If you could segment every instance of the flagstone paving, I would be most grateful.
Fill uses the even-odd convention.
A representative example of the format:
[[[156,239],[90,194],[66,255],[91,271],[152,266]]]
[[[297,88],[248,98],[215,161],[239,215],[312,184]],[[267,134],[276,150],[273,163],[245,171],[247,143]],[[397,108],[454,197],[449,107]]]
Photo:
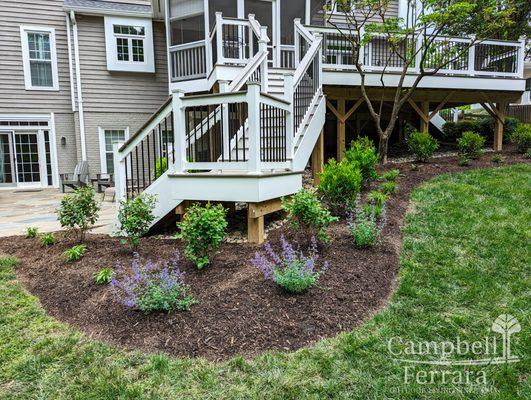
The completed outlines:
[[[0,237],[4,236],[21,235],[28,226],[37,227],[40,232],[48,232],[57,231],[62,229],[57,219],[56,211],[64,194],[56,189],[18,189],[14,190],[0,190]],[[98,233],[110,233],[112,224],[116,215],[115,203],[108,201],[101,201],[101,206],[100,215],[95,227],[91,232]],[[101,199],[102,194],[96,194]]]

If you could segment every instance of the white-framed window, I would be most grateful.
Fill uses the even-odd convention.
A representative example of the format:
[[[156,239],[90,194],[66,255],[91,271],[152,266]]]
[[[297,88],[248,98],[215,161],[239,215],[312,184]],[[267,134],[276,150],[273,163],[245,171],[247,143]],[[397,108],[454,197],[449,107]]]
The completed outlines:
[[[58,91],[59,87],[56,46],[55,41],[55,29],[46,27],[28,26],[22,26],[20,27],[24,74],[25,80],[25,86],[26,90],[37,90]]]
[[[155,72],[152,21],[149,19],[136,18],[114,17],[106,16],[105,21],[106,49],[108,70],[113,71],[146,72]]]
[[[113,147],[115,143],[122,142],[126,141],[129,137],[129,128],[117,129],[118,128],[111,129],[107,129],[100,127],[99,130],[100,155],[101,169],[101,174],[109,174],[114,173],[114,160]]]

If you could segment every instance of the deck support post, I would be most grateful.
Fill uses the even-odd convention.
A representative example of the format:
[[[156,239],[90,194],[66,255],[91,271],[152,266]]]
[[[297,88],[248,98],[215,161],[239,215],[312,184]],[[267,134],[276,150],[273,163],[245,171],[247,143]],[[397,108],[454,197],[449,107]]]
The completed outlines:
[[[346,139],[346,132],[345,128],[346,124],[344,120],[338,117],[337,120],[337,160],[340,161],[344,158],[344,154]],[[345,112],[345,98],[339,98],[337,101],[337,110],[339,115],[344,116]]]
[[[265,239],[265,224],[264,219],[265,215],[278,211],[282,209],[281,198],[277,198],[256,203],[248,203],[248,219],[247,217],[248,225],[248,241],[251,243],[262,244]]]
[[[493,147],[494,151],[501,151],[503,146],[503,134],[505,118],[505,114],[506,104],[504,103],[496,103],[495,110],[497,117],[495,120]]]
[[[312,152],[311,161],[312,170],[313,184],[316,188],[319,183],[319,174],[323,171],[324,157],[324,130],[321,130],[318,138],[314,148]]]
[[[426,132],[426,134],[429,130],[429,102],[425,101],[421,103],[421,111],[422,113],[420,121],[420,131],[422,132]]]

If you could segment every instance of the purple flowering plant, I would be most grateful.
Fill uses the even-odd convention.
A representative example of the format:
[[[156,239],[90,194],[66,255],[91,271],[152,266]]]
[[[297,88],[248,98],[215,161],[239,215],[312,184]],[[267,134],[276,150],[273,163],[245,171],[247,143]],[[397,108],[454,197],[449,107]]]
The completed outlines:
[[[387,222],[387,216],[385,203],[380,204],[369,204],[364,207],[361,206],[360,201],[360,196],[358,195],[355,202],[354,211],[348,214],[348,226],[355,245],[360,248],[369,247],[377,244],[381,236],[383,230]]]
[[[253,265],[262,272],[265,279],[273,281],[288,292],[297,294],[304,292],[315,285],[321,275],[325,272],[329,264],[325,261],[320,269],[317,266],[318,257],[317,242],[313,235],[311,239],[311,243],[308,255],[303,254],[301,250],[296,250],[282,234],[280,240],[282,251],[278,255],[272,248],[270,243],[265,243],[264,248],[265,254],[256,253],[252,261]]]
[[[156,311],[187,310],[197,301],[190,293],[190,287],[184,283],[184,273],[180,271],[178,265],[180,258],[179,252],[175,251],[173,259],[159,263],[141,259],[138,253],[134,252],[131,266],[125,266],[118,261],[110,283],[111,288],[119,301],[127,307],[140,310],[147,313]]]

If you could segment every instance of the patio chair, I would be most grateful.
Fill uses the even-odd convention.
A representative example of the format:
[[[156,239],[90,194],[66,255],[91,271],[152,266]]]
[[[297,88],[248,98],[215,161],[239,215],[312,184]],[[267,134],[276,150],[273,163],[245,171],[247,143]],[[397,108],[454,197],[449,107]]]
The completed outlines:
[[[65,187],[70,187],[73,189],[87,185],[89,174],[89,166],[87,161],[82,161],[76,165],[75,169],[73,174],[60,174],[61,184],[63,194],[65,191]]]
[[[115,186],[114,185],[113,174],[104,174],[98,173],[100,174],[96,174],[96,178],[91,179],[91,183],[93,184],[95,183],[97,187],[97,191],[98,193],[102,193],[103,191],[102,187],[104,189]]]

